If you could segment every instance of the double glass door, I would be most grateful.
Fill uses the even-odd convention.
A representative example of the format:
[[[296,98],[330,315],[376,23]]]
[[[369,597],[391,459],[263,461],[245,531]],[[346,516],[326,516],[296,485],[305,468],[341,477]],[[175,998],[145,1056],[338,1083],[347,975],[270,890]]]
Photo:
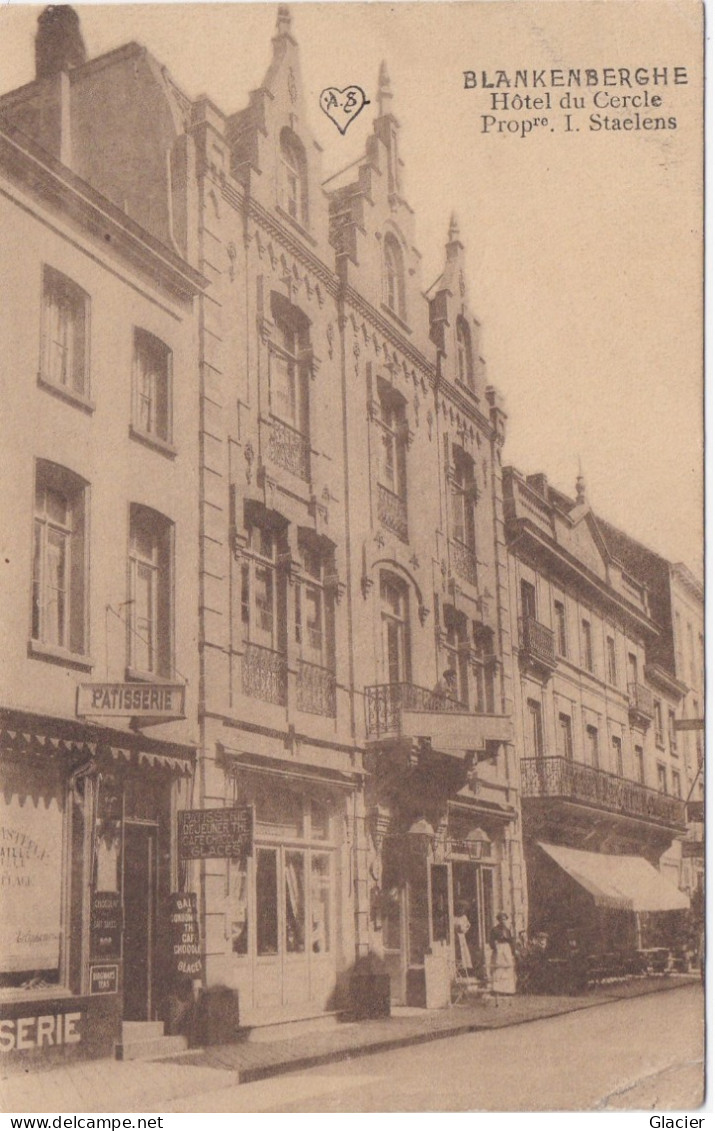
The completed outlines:
[[[334,866],[333,852],[310,847],[265,844],[256,846],[242,879],[243,889],[239,923],[233,939],[233,952],[242,958],[239,980],[250,977],[250,998],[254,1009],[278,1013],[303,1004],[324,1008],[334,985],[335,957],[335,910],[333,906]]]

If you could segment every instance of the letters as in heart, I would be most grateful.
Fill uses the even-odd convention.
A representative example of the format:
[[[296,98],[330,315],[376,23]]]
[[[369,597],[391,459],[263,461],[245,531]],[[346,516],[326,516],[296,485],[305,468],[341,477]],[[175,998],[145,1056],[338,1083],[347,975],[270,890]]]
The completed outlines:
[[[341,90],[331,86],[323,90],[319,99],[321,108],[334,123],[343,136],[348,127],[355,119],[363,108],[370,103],[361,87],[355,85],[351,85]]]

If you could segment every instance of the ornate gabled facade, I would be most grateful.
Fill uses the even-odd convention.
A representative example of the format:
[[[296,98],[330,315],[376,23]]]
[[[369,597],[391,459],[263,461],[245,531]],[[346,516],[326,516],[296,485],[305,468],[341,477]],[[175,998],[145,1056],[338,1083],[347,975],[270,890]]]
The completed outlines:
[[[385,64],[379,72],[377,117],[363,159],[329,182],[333,238],[336,243],[344,340],[349,531],[351,543],[355,686],[364,695],[365,763],[369,776],[365,792],[370,893],[369,945],[386,959],[395,1000],[416,1004],[445,999],[443,971],[454,961],[452,924],[461,904],[469,908],[471,954],[479,970],[486,964],[488,934],[497,911],[506,910],[521,926],[522,876],[517,794],[518,776],[513,756],[507,606],[500,461],[505,419],[496,391],[487,387],[476,324],[468,306],[463,249],[455,221],[450,226],[443,274],[424,296],[414,242],[414,217],[406,201],[397,122]]]
[[[661,604],[652,600],[645,563],[627,558],[613,530],[596,517],[588,504],[583,477],[579,476],[575,501],[551,488],[543,474],[525,477],[510,467],[505,473],[505,514],[510,557],[510,596],[513,623],[519,627],[514,640],[515,720],[521,763],[521,792],[529,891],[529,915],[531,930],[578,930],[590,951],[647,942],[647,930],[631,912],[685,908],[688,901],[668,875],[667,862],[685,829],[682,791],[671,789],[671,767],[663,766],[668,703],[676,704],[682,691],[673,673],[653,662],[668,652],[668,623],[660,618]],[[643,860],[652,865],[653,908],[639,905]],[[597,886],[605,854],[620,901]],[[653,870],[660,865],[664,879]]]

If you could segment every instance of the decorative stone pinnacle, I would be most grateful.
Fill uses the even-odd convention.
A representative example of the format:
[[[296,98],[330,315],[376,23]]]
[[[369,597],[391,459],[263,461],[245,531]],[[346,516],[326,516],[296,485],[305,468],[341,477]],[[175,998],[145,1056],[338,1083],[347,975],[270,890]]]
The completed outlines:
[[[383,60],[380,65],[378,83],[378,99],[379,117],[391,112],[390,103],[392,99],[391,85],[388,71],[386,61]]]
[[[287,5],[280,5],[278,9],[276,27],[276,34],[280,36],[283,35],[291,35],[291,14]]]

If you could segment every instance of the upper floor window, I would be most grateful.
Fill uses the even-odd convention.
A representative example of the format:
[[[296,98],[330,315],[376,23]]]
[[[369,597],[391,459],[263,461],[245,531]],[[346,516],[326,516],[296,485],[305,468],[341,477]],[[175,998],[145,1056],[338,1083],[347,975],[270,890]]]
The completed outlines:
[[[636,776],[636,780],[641,784],[645,784],[645,773],[644,752],[642,746],[636,745],[634,748],[634,752]]]
[[[402,541],[408,541],[407,508],[407,452],[408,432],[404,399],[388,386],[381,386],[379,394],[379,411],[378,422],[380,429],[378,476],[378,515],[380,522],[394,533]]]
[[[622,746],[622,741],[620,736],[612,736],[613,764],[613,770],[618,776],[623,777],[624,773],[623,755]]]
[[[654,713],[655,740],[657,745],[664,746],[664,738],[662,702],[656,698],[653,703]]]
[[[136,430],[146,436],[167,443],[171,443],[171,402],[172,354],[168,347],[156,337],[145,330],[137,328],[134,332],[134,392],[133,425]]]
[[[130,511],[128,634],[128,666],[134,673],[168,678],[172,673],[172,579],[173,523],[161,514],[141,505],[132,504]]]
[[[573,760],[573,745],[572,722],[571,716],[565,713],[559,713],[558,719],[557,740],[559,756],[568,760]]]
[[[540,703],[531,699],[527,699],[528,723],[529,729],[527,737],[528,747],[532,757],[542,757],[544,752],[542,718],[541,707]]]
[[[332,550],[325,552],[317,541],[304,537],[300,542],[299,551],[303,575],[301,581],[295,588],[295,638],[303,661],[325,668],[333,668],[335,663],[334,644],[334,599],[326,584],[327,576],[333,566],[334,554]]]
[[[495,674],[494,643],[492,630],[479,626],[475,632],[475,661],[474,668],[476,683],[476,709],[478,713],[494,713],[495,707],[494,680]]]
[[[588,764],[597,769],[599,766],[599,741],[598,728],[592,725],[586,725],[586,751]]]
[[[33,554],[31,638],[40,644],[79,654],[86,653],[86,603],[85,520],[87,484],[72,472],[47,461],[38,461],[36,467]]]
[[[86,399],[89,395],[89,297],[76,283],[49,266],[45,266],[43,280],[43,312],[41,377],[44,381],[80,398]]]
[[[679,799],[682,799],[682,791],[681,776],[679,772],[674,770],[672,773],[672,791],[674,796]]]
[[[384,270],[385,302],[388,308],[399,317],[404,320],[405,316],[405,293],[404,260],[402,249],[398,240],[394,234],[387,232],[384,238]]]
[[[592,636],[591,624],[589,620],[583,619],[581,625],[581,659],[582,665],[588,672],[594,672]]]
[[[554,611],[555,631],[557,654],[565,658],[568,654],[567,639],[566,612],[564,602],[557,600],[554,603]]]
[[[670,750],[672,754],[677,754],[677,735],[675,723],[676,723],[676,715],[674,710],[670,709],[668,711],[668,735]]]
[[[380,595],[383,655],[383,671],[388,683],[410,682],[409,604],[407,586],[402,580],[391,573],[383,571],[380,576]]]
[[[475,508],[476,486],[473,460],[460,448],[455,445],[453,449],[453,467],[451,477],[452,533],[455,540],[465,546],[471,553],[475,553]]]
[[[307,165],[305,149],[297,135],[290,128],[286,127],[281,131],[280,139],[281,183],[281,204],[289,216],[304,227],[308,226],[309,213]]]
[[[527,581],[522,579],[520,586],[522,617],[526,619],[536,620],[537,609],[536,604],[536,590],[534,585]]]
[[[657,767],[657,778],[658,790],[662,793],[667,794],[668,791],[667,786],[667,773],[666,766],[658,762]]]
[[[285,548],[285,531],[267,523],[263,525],[249,525],[243,563],[241,569],[241,616],[243,640],[282,653],[286,652],[286,603],[287,597],[284,571],[279,568],[279,555]]]
[[[459,381],[473,391],[475,386],[471,333],[467,320],[460,314],[456,321],[457,355],[457,375]]]
[[[447,661],[447,668],[456,674],[455,689],[452,695],[461,703],[467,705],[469,700],[468,679],[468,640],[467,621],[466,617],[451,606],[445,606],[444,612],[445,630],[445,646]]]
[[[274,415],[306,437],[309,433],[309,378],[312,355],[310,345],[309,320],[303,312],[275,291],[271,298],[271,313],[277,331],[271,346],[270,369],[270,388],[271,410]]]
[[[617,673],[616,654],[615,639],[610,636],[606,636],[607,673],[608,681],[614,687],[617,683]]]

